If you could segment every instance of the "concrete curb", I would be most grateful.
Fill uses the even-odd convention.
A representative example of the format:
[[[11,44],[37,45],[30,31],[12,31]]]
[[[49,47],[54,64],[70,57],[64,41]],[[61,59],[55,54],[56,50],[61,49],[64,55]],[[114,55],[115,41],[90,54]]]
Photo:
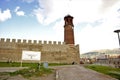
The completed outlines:
[[[59,74],[57,70],[56,73],[56,80],[58,80],[59,76],[58,74]]]

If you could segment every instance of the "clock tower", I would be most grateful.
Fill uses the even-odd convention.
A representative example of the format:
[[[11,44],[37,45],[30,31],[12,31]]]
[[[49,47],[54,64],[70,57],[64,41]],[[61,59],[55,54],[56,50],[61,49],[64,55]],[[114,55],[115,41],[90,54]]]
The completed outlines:
[[[64,28],[64,41],[66,44],[70,44],[74,45],[74,28],[73,21],[73,17],[69,15],[65,16],[64,19],[65,23]]]

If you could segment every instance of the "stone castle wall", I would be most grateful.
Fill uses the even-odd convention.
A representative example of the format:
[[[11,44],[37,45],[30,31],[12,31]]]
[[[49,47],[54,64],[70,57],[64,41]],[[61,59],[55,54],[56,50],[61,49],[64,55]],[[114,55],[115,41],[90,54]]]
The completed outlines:
[[[1,38],[0,41],[0,61],[8,61],[10,60],[14,62],[20,62],[21,60],[22,52],[23,50],[32,51],[40,51],[41,53],[41,62],[45,62],[46,61],[50,63],[72,63],[73,61],[77,63],[79,63],[79,45],[68,45],[63,42],[62,44],[62,42],[50,41],[45,41],[41,42],[43,41],[32,40],[28,40],[22,39],[24,40],[19,39],[15,40],[17,39],[7,39]]]

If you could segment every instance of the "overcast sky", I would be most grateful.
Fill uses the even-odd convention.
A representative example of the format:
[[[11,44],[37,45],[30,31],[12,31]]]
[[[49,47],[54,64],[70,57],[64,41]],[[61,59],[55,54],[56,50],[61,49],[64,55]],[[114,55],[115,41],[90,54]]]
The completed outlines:
[[[75,43],[80,45],[80,49],[81,53],[82,53],[94,50],[105,49],[110,49],[117,48],[119,47],[117,34],[113,32],[114,30],[119,29],[120,29],[120,0],[0,0],[0,38],[7,38],[14,39],[12,38],[19,39],[25,39],[40,40],[45,41],[43,40],[52,41],[59,41],[63,42],[64,40],[64,17],[69,14],[75,18],[73,20],[74,24]]]

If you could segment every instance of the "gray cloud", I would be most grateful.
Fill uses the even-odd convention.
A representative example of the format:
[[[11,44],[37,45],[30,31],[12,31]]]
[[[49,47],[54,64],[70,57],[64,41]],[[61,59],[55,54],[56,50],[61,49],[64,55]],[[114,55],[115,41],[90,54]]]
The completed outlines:
[[[106,11],[116,4],[116,3],[120,1],[120,0],[102,0],[102,4],[100,10],[101,8],[101,11],[105,12]]]
[[[53,4],[52,0],[51,1],[49,0],[38,0],[40,9],[41,9],[42,12],[43,10],[43,14],[46,15],[50,13],[52,8],[52,2]]]
[[[53,0],[38,0],[38,4],[39,4],[37,8],[38,9],[34,9],[33,12],[36,17],[39,23],[40,22],[42,24],[44,24],[45,20],[47,19],[49,15],[52,11],[53,6],[52,3],[53,5]]]

